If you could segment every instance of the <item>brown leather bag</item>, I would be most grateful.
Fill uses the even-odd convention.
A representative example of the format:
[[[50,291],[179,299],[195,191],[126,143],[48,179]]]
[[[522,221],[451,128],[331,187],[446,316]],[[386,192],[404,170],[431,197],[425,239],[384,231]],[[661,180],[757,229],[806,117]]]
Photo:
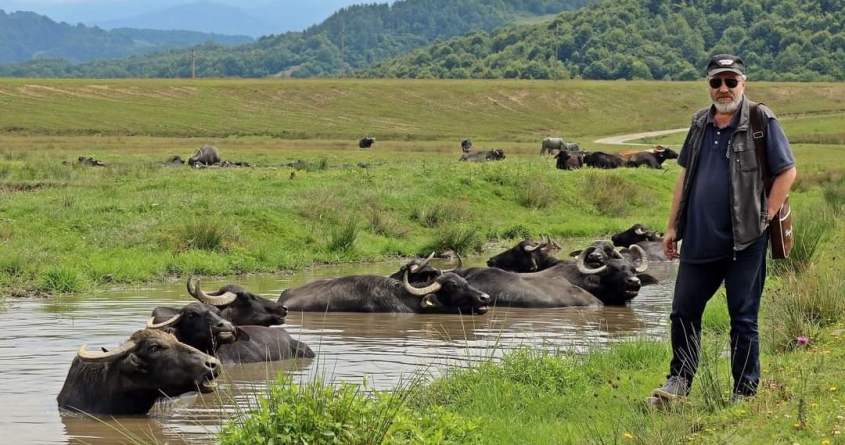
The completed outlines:
[[[773,259],[787,259],[793,246],[794,240],[790,203],[787,196],[783,204],[769,224],[769,233],[771,245],[771,255]],[[761,117],[757,103],[751,103],[750,118],[753,138],[755,142],[759,168],[762,173],[767,197],[774,181],[769,172],[766,153],[766,133],[768,121],[765,117]]]

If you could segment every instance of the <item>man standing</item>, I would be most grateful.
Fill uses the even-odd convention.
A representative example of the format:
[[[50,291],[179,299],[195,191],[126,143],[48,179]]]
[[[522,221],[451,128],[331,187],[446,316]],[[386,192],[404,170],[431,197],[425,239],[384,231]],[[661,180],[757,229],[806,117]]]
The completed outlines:
[[[765,133],[767,165],[759,165],[750,122],[751,102],[745,97],[746,67],[741,57],[721,54],[712,57],[707,66],[707,78],[712,105],[695,113],[677,162],[682,168],[674,190],[667,231],[663,244],[665,256],[670,259],[680,258],[671,315],[671,340],[673,353],[668,378],[663,386],[654,390],[650,402],[659,403],[687,397],[698,365],[702,316],[707,302],[724,282],[731,324],[730,339],[734,402],[756,394],[760,373],[759,355],[758,312],[766,273],[767,227],[785,199],[797,175],[790,144],[772,111],[759,104],[760,122],[768,122]],[[765,189],[761,169],[768,169],[774,181],[769,194]],[[683,239],[679,253],[678,244]]]

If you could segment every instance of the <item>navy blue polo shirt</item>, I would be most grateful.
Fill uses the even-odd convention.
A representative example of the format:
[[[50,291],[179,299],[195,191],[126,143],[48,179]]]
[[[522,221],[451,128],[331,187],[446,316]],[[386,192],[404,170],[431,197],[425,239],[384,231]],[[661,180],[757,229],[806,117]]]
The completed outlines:
[[[702,147],[695,176],[691,185],[686,207],[687,211],[683,238],[680,249],[680,258],[681,262],[702,263],[722,259],[733,255],[734,244],[730,206],[730,195],[729,150],[732,137],[738,123],[739,113],[736,114],[728,126],[722,129],[717,128],[713,120],[714,108],[712,107],[705,125]],[[769,171],[775,176],[787,169],[793,167],[795,163],[789,143],[781,127],[776,119],[770,119],[767,128],[767,159]],[[689,164],[689,142],[687,138],[677,160],[678,165],[687,168]],[[759,242],[766,242],[766,236],[761,236]]]

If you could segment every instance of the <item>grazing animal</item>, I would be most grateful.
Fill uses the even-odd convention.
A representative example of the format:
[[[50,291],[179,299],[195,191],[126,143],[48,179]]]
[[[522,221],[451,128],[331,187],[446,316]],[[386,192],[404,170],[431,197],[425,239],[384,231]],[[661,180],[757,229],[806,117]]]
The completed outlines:
[[[359,140],[359,148],[369,148],[373,146],[376,140],[373,136],[367,136]]]
[[[306,344],[292,338],[287,331],[279,327],[253,326],[237,326],[220,316],[220,310],[210,305],[194,302],[177,309],[166,307],[159,307],[153,310],[152,316],[147,323],[147,329],[163,329],[174,334],[178,340],[209,354],[215,355],[222,363],[246,363],[283,360],[294,358],[312,358],[316,355]]]
[[[211,293],[206,293],[201,289],[199,280],[189,276],[187,283],[187,289],[189,294],[200,302],[214,306],[221,310],[221,317],[237,325],[251,325],[270,326],[283,324],[288,312],[288,308],[278,302],[255,295],[241,286],[234,284],[228,284]]]
[[[540,154],[541,156],[547,153],[552,154],[555,152],[560,151],[565,149],[565,143],[562,138],[554,137],[547,137],[542,140]]]
[[[602,152],[592,152],[584,156],[583,161],[584,164],[590,167],[606,169],[612,169],[621,167],[625,162],[621,156],[613,154],[609,154]]]
[[[101,167],[105,166],[105,164],[98,160],[96,160],[89,156],[79,156],[78,159],[78,163],[85,166],[90,166]]]
[[[496,161],[505,159],[505,155],[502,149],[493,149],[491,150],[482,152],[466,153],[461,156],[460,161],[480,162],[483,161]]]
[[[359,275],[319,280],[285,290],[281,293],[279,301],[294,311],[343,312],[429,313],[483,314],[487,312],[490,296],[470,286],[465,279],[451,272],[439,274],[429,285],[419,288],[409,284],[407,270],[401,281],[388,277],[369,275]]]
[[[87,351],[85,345],[80,347],[71,365],[62,388],[57,398],[59,408],[91,414],[112,415],[142,415],[147,413],[159,398],[172,398],[189,392],[198,391],[205,393],[215,391],[216,384],[215,380],[221,369],[217,359],[177,340],[173,335],[157,330],[146,329],[134,332],[123,345],[110,351]]]
[[[639,167],[644,165],[650,168],[658,169],[662,169],[663,162],[668,159],[677,159],[679,155],[673,150],[668,148],[664,148],[660,150],[648,151],[644,151],[630,155],[625,162],[625,167]]]
[[[203,144],[188,160],[188,164],[193,167],[219,165],[221,161],[220,153],[217,147],[209,144]]]
[[[470,139],[463,139],[461,143],[461,148],[463,153],[469,153],[472,149],[472,143]]]
[[[555,156],[556,160],[556,168],[560,169],[571,170],[580,169],[583,165],[584,152],[579,152],[559,151]]]

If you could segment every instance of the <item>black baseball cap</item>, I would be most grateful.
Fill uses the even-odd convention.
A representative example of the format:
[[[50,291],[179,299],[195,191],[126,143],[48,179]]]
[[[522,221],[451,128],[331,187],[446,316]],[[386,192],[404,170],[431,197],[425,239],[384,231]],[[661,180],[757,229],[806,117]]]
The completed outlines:
[[[733,72],[740,75],[746,75],[746,68],[743,60],[737,56],[726,54],[720,54],[712,56],[707,66],[707,75],[708,77],[725,72]]]

